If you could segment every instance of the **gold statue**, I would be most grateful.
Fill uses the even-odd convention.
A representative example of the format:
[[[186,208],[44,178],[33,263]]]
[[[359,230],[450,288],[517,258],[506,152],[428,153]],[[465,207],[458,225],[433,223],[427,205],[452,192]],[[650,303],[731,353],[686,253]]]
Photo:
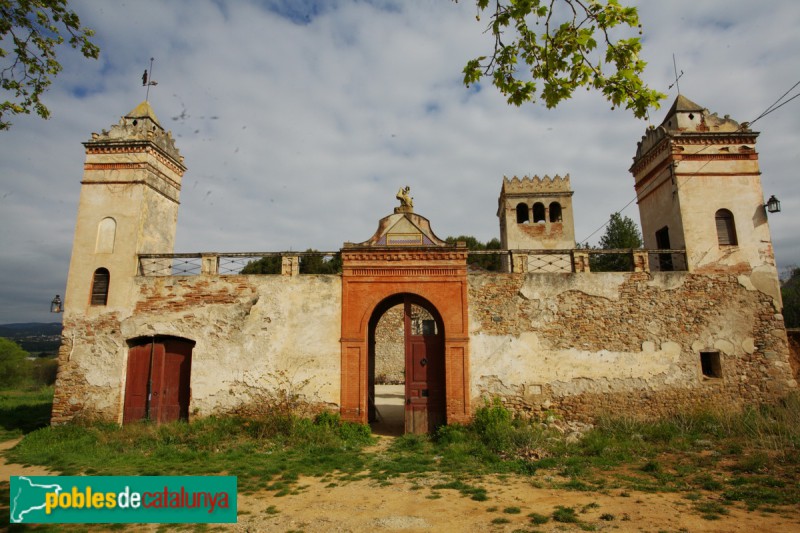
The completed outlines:
[[[413,199],[410,195],[410,186],[406,186],[405,188],[401,187],[397,192],[396,197],[401,203],[400,207],[403,208],[413,209]]]

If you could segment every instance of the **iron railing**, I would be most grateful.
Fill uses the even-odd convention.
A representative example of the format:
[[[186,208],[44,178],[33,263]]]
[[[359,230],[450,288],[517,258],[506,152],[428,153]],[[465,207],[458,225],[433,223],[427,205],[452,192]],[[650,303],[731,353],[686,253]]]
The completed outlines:
[[[471,271],[531,273],[666,271],[687,271],[685,250],[660,249],[656,250],[633,249],[617,250],[583,249],[561,250],[469,250],[467,263]],[[327,264],[326,273],[336,273],[341,271],[339,251],[309,251],[303,252],[285,251],[281,252],[202,253],[144,254],[138,255],[138,273],[142,276],[180,276],[205,274],[226,275],[238,275],[247,269],[254,274],[304,273],[304,265],[317,274],[321,264]],[[299,264],[290,264],[299,259]]]

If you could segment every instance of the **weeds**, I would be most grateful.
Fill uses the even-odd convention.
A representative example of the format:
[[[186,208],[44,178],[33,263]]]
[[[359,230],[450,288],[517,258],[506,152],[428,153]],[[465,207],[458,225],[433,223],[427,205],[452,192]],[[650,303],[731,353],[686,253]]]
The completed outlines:
[[[562,488],[587,492],[606,490],[627,498],[634,492],[683,492],[691,509],[705,517],[722,517],[727,509],[715,500],[762,510],[800,504],[800,394],[789,397],[781,404],[722,413],[688,412],[645,423],[629,418],[603,418],[577,442],[568,444],[563,437],[534,420],[516,418],[497,401],[488,402],[477,411],[472,424],[442,426],[433,436],[405,435],[394,440],[388,449],[367,455],[362,449],[373,442],[368,426],[343,422],[338,415],[323,411],[312,418],[298,416],[293,410],[300,397],[289,392],[275,399],[277,409],[244,416],[211,417],[190,422],[157,425],[145,422],[122,426],[89,421],[35,430],[49,410],[38,406],[39,419],[11,413],[31,413],[21,406],[47,402],[49,390],[33,400],[0,396],[1,430],[15,434],[32,431],[8,456],[16,462],[46,465],[64,474],[129,475],[211,475],[223,472],[238,476],[241,491],[272,490],[276,496],[294,493],[300,476],[325,475],[329,487],[368,477],[386,485],[394,478],[418,479],[435,473],[445,479],[433,486],[429,499],[441,498],[441,491],[449,488],[476,501],[487,501],[489,494],[472,480],[491,474],[528,476],[533,486]],[[575,509],[560,506],[551,514],[553,521],[564,522],[577,518]],[[510,506],[502,511],[510,515],[522,511]],[[528,514],[534,524],[544,516]]]
[[[575,509],[570,507],[561,506],[557,506],[552,515],[553,520],[557,522],[566,523],[578,523],[579,521]]]
[[[538,525],[544,524],[548,522],[550,518],[548,516],[538,513],[534,512],[527,515],[530,519],[531,523]]]

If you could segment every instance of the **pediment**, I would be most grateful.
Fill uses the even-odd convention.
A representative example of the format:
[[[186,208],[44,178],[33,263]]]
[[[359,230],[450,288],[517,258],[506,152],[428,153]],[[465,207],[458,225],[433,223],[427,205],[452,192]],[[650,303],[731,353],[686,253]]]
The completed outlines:
[[[378,230],[370,239],[361,243],[345,243],[345,247],[418,247],[447,246],[446,242],[436,236],[431,229],[429,219],[413,213],[396,213],[380,219]]]

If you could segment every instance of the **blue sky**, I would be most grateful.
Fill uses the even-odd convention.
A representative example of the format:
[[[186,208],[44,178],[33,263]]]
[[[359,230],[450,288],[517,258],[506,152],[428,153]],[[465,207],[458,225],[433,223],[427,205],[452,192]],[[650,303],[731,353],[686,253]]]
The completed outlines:
[[[467,59],[486,53],[492,42],[475,19],[475,2],[438,0],[310,1],[271,0],[229,2],[208,0],[109,2],[74,0],[70,4],[97,34],[101,60],[89,62],[72,50],[61,53],[64,70],[45,97],[53,118],[17,117],[11,130],[0,135],[0,323],[53,320],[46,306],[65,287],[84,157],[82,142],[116,122],[145,98],[140,75],[155,56],[150,101],[164,128],[171,129],[186,163],[175,252],[337,249],[346,241],[365,241],[395,204],[397,188],[410,184],[417,212],[429,218],[438,236],[470,234],[484,241],[499,235],[496,204],[503,176],[571,174],[577,239],[584,240],[635,196],[628,168],[647,123],[619,110],[614,111],[598,93],[579,91],[575,98],[550,111],[540,104],[510,108],[491,86],[463,88],[460,71]],[[644,78],[654,87],[670,95],[649,122],[659,124],[675,95],[672,54],[677,56],[681,93],[714,112],[750,122],[800,79],[800,4],[794,0],[747,2],[738,0],[638,2],[644,32],[643,57],[649,64]],[[769,218],[779,266],[800,264],[798,169],[800,165],[800,98],[755,123],[765,196],[777,195],[784,211]],[[622,213],[638,221],[636,203]],[[588,239],[595,244],[603,231]]]

